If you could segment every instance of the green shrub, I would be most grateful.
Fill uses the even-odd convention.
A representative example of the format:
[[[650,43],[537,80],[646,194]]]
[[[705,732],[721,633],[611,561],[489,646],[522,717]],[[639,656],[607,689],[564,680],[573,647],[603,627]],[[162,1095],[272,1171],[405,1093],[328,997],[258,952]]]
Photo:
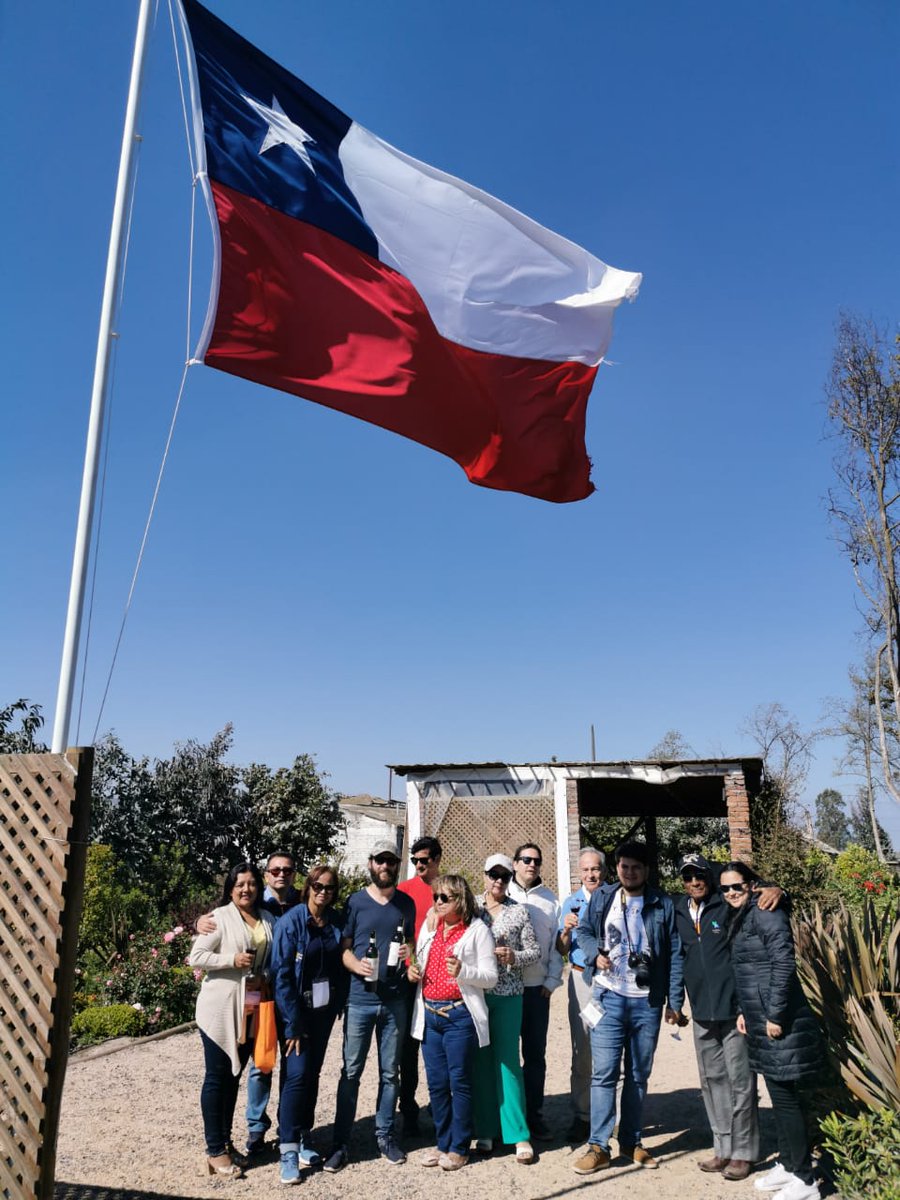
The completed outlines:
[[[106,997],[112,1004],[117,1002],[140,1006],[145,1015],[146,1024],[152,1028],[164,1029],[193,1019],[200,974],[186,965],[192,937],[181,925],[163,934],[158,932],[133,934],[128,938],[126,954],[118,954],[103,984]]]
[[[124,1003],[108,1005],[96,1005],[85,1008],[74,1016],[71,1026],[71,1038],[79,1046],[86,1046],[112,1038],[126,1036],[131,1037],[140,1036],[146,1029],[146,1018],[142,1011]]]
[[[881,863],[875,854],[852,842],[834,861],[832,871],[835,889],[851,908],[859,912],[865,900],[871,901],[878,913],[882,914],[890,908],[895,907],[900,896],[897,885],[897,878],[892,871]]]
[[[821,1121],[825,1147],[833,1157],[835,1169],[835,1181],[843,1200],[900,1200],[900,1114],[891,1109],[881,1109],[850,1116],[835,1111]]]

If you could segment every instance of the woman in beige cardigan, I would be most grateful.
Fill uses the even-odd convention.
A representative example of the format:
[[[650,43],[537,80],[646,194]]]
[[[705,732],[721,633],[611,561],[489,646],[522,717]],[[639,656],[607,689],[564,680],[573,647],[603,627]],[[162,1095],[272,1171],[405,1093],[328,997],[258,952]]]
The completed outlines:
[[[229,1178],[240,1178],[245,1161],[236,1154],[231,1139],[231,1129],[241,1073],[253,1049],[264,970],[269,957],[274,918],[259,906],[263,895],[263,880],[257,867],[246,861],[233,866],[225,880],[221,905],[214,910],[215,931],[196,937],[189,956],[190,965],[207,971],[196,1003],[196,1018],[204,1048],[205,1074],[201,1097],[209,1174]]]

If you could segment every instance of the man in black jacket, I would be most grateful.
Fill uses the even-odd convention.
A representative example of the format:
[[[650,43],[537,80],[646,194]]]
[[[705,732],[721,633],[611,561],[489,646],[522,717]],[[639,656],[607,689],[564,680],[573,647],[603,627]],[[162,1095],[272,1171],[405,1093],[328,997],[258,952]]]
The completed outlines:
[[[678,866],[686,893],[674,899],[676,924],[683,949],[684,980],[693,1019],[693,1034],[704,1103],[713,1135],[713,1156],[698,1163],[704,1172],[720,1172],[729,1180],[745,1180],[759,1153],[759,1136],[756,1079],[749,1066],[746,1040],[736,1028],[738,1006],[726,933],[727,906],[714,884],[712,866],[703,856],[693,853],[682,856]],[[761,907],[775,907],[784,893],[777,888],[764,888],[760,895]]]

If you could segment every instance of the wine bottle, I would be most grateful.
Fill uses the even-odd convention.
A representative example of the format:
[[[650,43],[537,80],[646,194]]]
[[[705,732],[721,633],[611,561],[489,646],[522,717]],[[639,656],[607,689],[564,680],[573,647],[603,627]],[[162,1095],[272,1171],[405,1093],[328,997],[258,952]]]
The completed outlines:
[[[402,918],[398,924],[388,948],[388,957],[387,964],[389,970],[393,970],[399,973],[401,969],[401,956],[404,949],[405,938],[404,935],[404,924]]]
[[[364,989],[371,992],[376,990],[379,972],[379,956],[377,942],[376,933],[373,929],[370,934],[368,946],[364,957],[371,965],[371,974],[364,979]]]

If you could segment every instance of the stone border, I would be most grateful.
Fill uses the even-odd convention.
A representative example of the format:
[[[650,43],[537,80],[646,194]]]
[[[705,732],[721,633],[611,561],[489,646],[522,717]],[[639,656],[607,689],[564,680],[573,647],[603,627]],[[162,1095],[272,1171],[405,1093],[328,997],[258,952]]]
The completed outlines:
[[[69,1055],[68,1062],[72,1064],[102,1057],[133,1046],[138,1046],[167,1038],[174,1035],[190,1031],[197,1027],[196,1021],[192,1020],[139,1038],[123,1037],[109,1039],[101,1043],[78,1050]]]

